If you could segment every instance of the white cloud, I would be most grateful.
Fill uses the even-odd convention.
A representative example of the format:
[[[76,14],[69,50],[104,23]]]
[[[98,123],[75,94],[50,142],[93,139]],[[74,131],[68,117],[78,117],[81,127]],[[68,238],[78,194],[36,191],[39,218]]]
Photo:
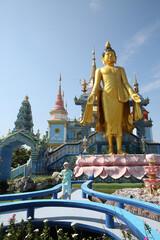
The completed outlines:
[[[143,93],[149,92],[155,89],[160,88],[160,79],[158,80],[157,80],[153,82],[152,82],[147,85],[143,87],[142,86],[141,93]]]
[[[159,78],[160,80],[160,63],[158,63],[152,70],[152,76],[151,77],[155,79]]]
[[[144,93],[149,92],[155,89],[159,89],[160,87],[160,63],[158,63],[152,70],[152,76],[151,74],[150,78],[152,82],[151,82],[147,85],[143,87],[142,86],[141,92]]]
[[[100,0],[91,0],[89,5],[92,11],[95,12],[99,10],[100,8]]]
[[[129,39],[125,45],[125,48],[122,55],[119,57],[119,61],[123,66],[129,58],[137,52],[142,45],[146,43],[151,36],[152,36],[153,32],[160,28],[160,21],[155,22],[157,23],[152,24],[154,25],[147,27],[149,28],[142,29],[136,33]]]

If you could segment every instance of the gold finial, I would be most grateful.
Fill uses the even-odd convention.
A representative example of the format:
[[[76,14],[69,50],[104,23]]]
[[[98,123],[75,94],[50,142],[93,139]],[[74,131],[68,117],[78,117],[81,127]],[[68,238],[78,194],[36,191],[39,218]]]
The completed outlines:
[[[64,89],[63,92],[62,96],[64,99]]]
[[[134,86],[138,86],[138,82],[137,81],[135,71],[134,73]]]
[[[94,45],[92,51],[93,56],[92,61],[93,59],[92,65],[95,65],[95,52]]]
[[[105,47],[108,48],[106,47],[111,47],[110,43],[108,42],[110,41],[107,41]]]
[[[65,108],[67,111],[67,102],[66,100]]]
[[[93,54],[94,56],[95,52],[94,46],[93,45],[92,55]]]
[[[24,99],[24,100],[28,101],[29,97],[26,95]]]
[[[87,91],[87,86],[88,84],[85,79],[83,79],[82,83],[80,78],[80,83],[82,87],[83,85],[83,87],[82,91],[85,92]]]
[[[60,74],[59,80],[61,83],[61,71]]]

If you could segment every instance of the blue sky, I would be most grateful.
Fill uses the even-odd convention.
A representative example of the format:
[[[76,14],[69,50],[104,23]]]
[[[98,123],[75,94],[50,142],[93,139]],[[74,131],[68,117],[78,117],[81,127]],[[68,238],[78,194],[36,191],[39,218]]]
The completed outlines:
[[[0,110],[1,116],[0,123],[0,137],[7,134],[9,127],[12,131],[21,103],[27,93],[31,105],[34,124],[34,133],[39,129],[43,135],[49,126],[47,122],[50,118],[49,112],[54,106],[58,89],[60,71],[62,76],[62,88],[65,94],[65,101],[67,101],[69,117],[72,119],[80,117],[80,108],[74,104],[74,96],[79,97],[82,92],[79,80],[84,78],[88,81],[90,77],[92,62],[92,48],[94,44],[96,55],[96,63],[97,67],[102,67],[101,55],[107,40],[110,42],[118,57],[117,64],[125,68],[129,83],[133,86],[134,71],[140,86],[140,93],[145,97],[150,97],[150,103],[147,107],[149,114],[153,121],[153,137],[155,142],[160,142],[160,61],[160,0],[82,0],[0,0],[0,85],[1,89],[0,100]]]

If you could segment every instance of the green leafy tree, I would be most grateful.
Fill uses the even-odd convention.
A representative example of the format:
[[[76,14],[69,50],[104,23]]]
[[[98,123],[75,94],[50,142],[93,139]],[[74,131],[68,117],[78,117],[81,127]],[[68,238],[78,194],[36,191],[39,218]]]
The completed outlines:
[[[49,139],[47,134],[45,135],[43,135],[43,136],[39,143],[39,147],[42,148],[47,148],[48,147]]]
[[[11,167],[15,168],[19,166],[17,165],[22,165],[26,163],[29,159],[31,155],[31,149],[29,149],[29,150],[21,146],[22,147],[20,147],[14,150],[12,160]]]

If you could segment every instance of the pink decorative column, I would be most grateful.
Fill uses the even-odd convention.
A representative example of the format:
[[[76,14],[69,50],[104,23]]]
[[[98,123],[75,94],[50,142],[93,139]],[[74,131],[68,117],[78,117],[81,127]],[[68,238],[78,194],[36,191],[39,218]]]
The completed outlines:
[[[157,191],[160,187],[160,179],[158,179],[157,180],[156,175],[160,167],[159,166],[155,166],[156,158],[157,157],[153,154],[148,154],[147,153],[146,158],[149,163],[149,166],[145,166],[145,170],[148,172],[149,176],[149,178],[147,179],[143,179],[144,182],[146,187],[149,188],[151,194],[155,195],[156,193],[157,195]]]

